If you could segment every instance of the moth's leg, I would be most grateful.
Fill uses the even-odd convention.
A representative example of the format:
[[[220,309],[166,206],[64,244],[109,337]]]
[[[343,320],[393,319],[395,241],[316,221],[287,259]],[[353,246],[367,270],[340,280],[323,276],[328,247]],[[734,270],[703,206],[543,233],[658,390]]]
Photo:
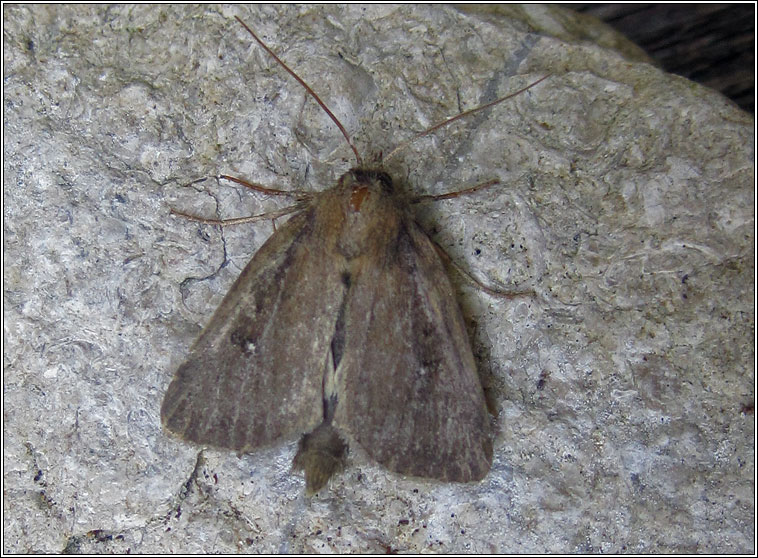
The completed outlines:
[[[228,180],[236,183],[253,190],[272,195],[288,196],[297,198],[301,200],[311,198],[314,193],[300,190],[293,190],[289,191],[274,189],[258,184],[249,182],[239,178],[226,175],[219,175],[217,178]]]
[[[485,292],[496,297],[513,298],[521,296],[531,296],[535,294],[533,290],[521,291],[507,291],[487,286],[456,264],[443,248],[433,241],[435,248],[445,263],[453,267],[456,271]],[[489,187],[499,183],[498,179],[493,179],[462,190],[436,195],[426,195],[417,197],[411,200],[411,203],[419,203],[423,202],[457,198],[463,195],[470,194]]]
[[[297,204],[279,210],[252,216],[220,220],[221,219],[207,219],[180,211],[172,208],[169,213],[180,216],[192,221],[199,222],[204,224],[226,226],[263,220],[271,220],[300,211],[303,205]]]
[[[410,200],[411,203],[419,203],[429,201],[436,201],[456,198],[463,195],[470,194],[489,187],[499,183],[498,179],[493,179],[462,190],[435,195],[429,195],[419,196]]]
[[[227,219],[209,219],[183,212],[173,208],[169,209],[171,214],[178,215],[192,221],[212,225],[226,226],[252,222],[263,220],[274,220],[280,217],[285,216],[298,211],[304,208],[302,202],[311,198],[314,193],[303,191],[287,191],[269,188],[255,183],[251,183],[239,178],[226,175],[220,175],[212,178],[229,180],[256,191],[272,195],[276,195],[296,197],[298,201],[296,204],[282,209],[257,215],[239,218]],[[201,178],[188,184],[188,186],[194,184],[207,180],[207,178]]]
[[[484,284],[453,261],[451,257],[447,253],[440,245],[432,241],[435,248],[443,261],[453,267],[457,272],[491,296],[501,298],[514,298],[524,296],[534,296],[536,293],[531,289],[523,291],[508,291],[488,286]]]

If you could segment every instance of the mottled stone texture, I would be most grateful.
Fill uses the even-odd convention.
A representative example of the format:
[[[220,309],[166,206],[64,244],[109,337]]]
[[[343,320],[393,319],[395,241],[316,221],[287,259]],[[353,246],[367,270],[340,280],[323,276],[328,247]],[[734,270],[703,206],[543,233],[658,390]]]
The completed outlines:
[[[715,92],[657,70],[588,21],[552,6],[461,11],[436,6],[50,6],[4,6],[4,552],[374,551],[499,552],[754,552],[754,120]],[[174,371],[243,266],[273,230],[269,221],[220,230],[169,216],[171,206],[209,217],[232,217],[277,210],[287,202],[200,178],[227,173],[285,189],[324,190],[354,163],[351,152],[323,112],[253,42],[232,16],[241,15],[317,91],[342,121],[365,157],[390,151],[417,130],[521,87],[550,71],[552,77],[528,92],[415,143],[392,160],[386,169],[412,193],[458,190],[495,177],[501,184],[475,194],[418,208],[422,224],[458,265],[492,287],[533,290],[533,297],[495,298],[453,274],[487,396],[497,413],[493,469],[481,483],[453,484],[400,477],[352,451],[349,465],[324,494],[305,500],[303,477],[290,471],[296,439],[247,455],[198,449],[167,436],[160,426],[160,402]]]

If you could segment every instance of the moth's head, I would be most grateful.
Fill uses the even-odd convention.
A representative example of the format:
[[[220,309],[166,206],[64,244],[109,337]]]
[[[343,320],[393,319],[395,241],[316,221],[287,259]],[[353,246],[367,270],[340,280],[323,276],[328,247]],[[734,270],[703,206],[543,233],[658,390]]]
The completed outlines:
[[[368,168],[356,167],[343,174],[338,183],[338,188],[348,196],[350,208],[353,212],[361,212],[364,202],[370,198],[376,199],[386,199],[389,197],[393,197],[395,192],[392,179],[389,174],[382,170]]]
[[[394,193],[394,188],[391,176],[383,170],[363,168],[358,167],[350,170],[341,177],[339,182],[341,186],[358,188],[363,187],[379,187],[385,193],[390,195]]]

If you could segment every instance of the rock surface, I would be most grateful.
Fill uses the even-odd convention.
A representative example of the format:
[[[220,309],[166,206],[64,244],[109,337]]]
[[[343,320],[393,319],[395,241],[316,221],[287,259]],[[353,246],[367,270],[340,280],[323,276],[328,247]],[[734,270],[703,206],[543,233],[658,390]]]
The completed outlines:
[[[4,8],[4,251],[4,552],[499,552],[754,552],[754,120],[715,92],[660,71],[635,55],[614,50],[606,29],[552,6],[461,11],[435,6],[282,6],[276,7],[27,5]],[[454,276],[482,376],[498,411],[494,466],[482,483],[459,485],[398,477],[354,453],[348,468],[319,496],[305,500],[303,478],[290,470],[296,439],[246,456],[195,448],[167,436],[160,426],[160,401],[176,366],[241,269],[273,230],[270,222],[220,229],[169,216],[171,206],[204,216],[228,218],[274,210],[286,203],[202,178],[227,173],[283,189],[324,189],[354,163],[350,149],[324,113],[248,36],[232,16],[241,15],[321,96],[352,134],[363,156],[387,152],[417,131],[551,74],[551,78],[523,94],[418,141],[391,160],[388,169],[415,193],[452,191],[497,177],[501,184],[472,195],[419,208],[419,219],[457,264],[488,284],[504,289],[532,289],[534,297],[494,298]]]

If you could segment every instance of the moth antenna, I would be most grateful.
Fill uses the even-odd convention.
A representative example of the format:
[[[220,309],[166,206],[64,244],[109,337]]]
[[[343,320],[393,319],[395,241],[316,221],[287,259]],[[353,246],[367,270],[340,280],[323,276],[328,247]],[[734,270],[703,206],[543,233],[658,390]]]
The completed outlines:
[[[291,69],[251,30],[240,17],[235,16],[238,22],[245,28],[264,50],[276,60],[289,74],[295,78],[316,101],[336,125],[344,136],[348,144],[354,153],[359,167],[362,166],[362,160],[348,133],[340,122],[332,112],[319,97],[310,86]]]
[[[395,154],[420,138],[430,134],[443,127],[462,118],[491,107],[522,93],[530,89],[538,84],[548,78],[552,74],[547,74],[538,80],[523,88],[515,92],[478,107],[468,110],[435,125],[413,136],[408,140],[402,143],[392,150],[384,160],[385,162],[394,156]]]

